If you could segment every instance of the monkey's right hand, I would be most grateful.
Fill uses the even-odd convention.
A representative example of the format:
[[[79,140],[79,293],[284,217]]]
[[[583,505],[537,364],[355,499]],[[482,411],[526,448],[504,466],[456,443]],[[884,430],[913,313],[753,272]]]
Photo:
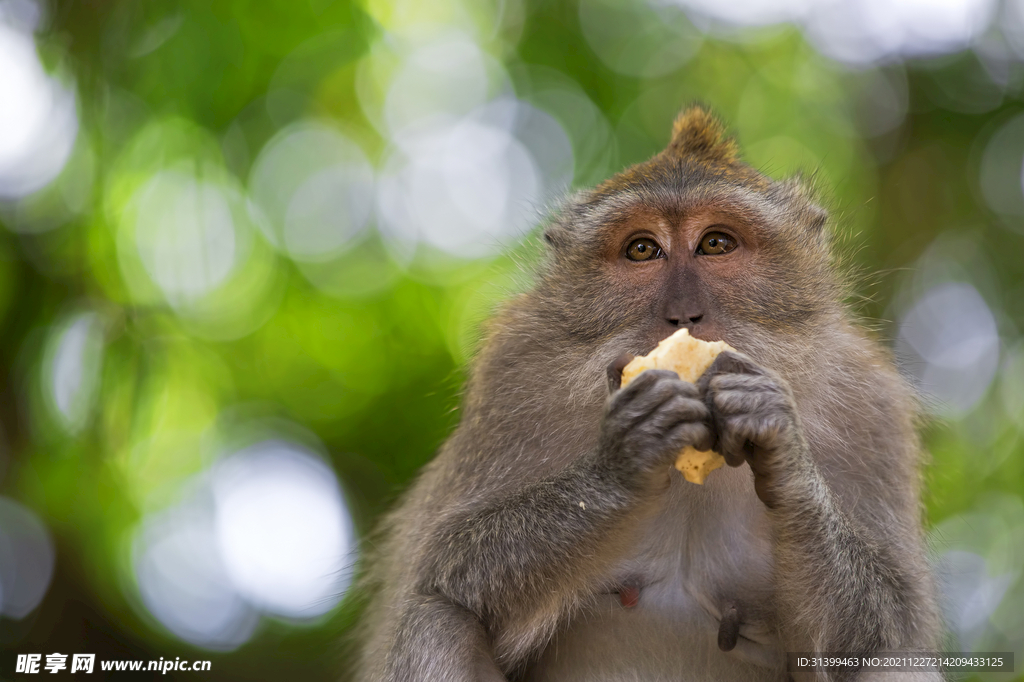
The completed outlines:
[[[675,371],[648,369],[643,372],[625,388],[614,390],[606,401],[597,455],[603,468],[636,492],[647,489],[663,487],[667,484],[672,465],[681,449],[689,445],[704,450],[711,449],[710,413],[698,389],[694,384],[680,380]],[[608,369],[611,374],[615,364]]]

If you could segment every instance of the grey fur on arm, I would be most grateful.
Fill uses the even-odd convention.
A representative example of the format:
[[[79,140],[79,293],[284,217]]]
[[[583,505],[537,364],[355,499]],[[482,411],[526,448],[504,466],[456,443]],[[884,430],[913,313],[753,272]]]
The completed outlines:
[[[916,610],[927,604],[919,572],[910,562],[897,560],[908,555],[885,542],[886,529],[869,529],[847,514],[816,464],[803,435],[792,392],[784,380],[739,353],[724,353],[705,380],[720,448],[729,465],[738,466],[746,461],[754,473],[756,493],[766,506],[773,525],[775,574],[786,577],[777,581],[780,612],[788,615],[786,646],[792,651],[838,654],[909,650],[935,645],[928,630],[918,631]],[[907,531],[901,526],[889,530],[891,534]]]

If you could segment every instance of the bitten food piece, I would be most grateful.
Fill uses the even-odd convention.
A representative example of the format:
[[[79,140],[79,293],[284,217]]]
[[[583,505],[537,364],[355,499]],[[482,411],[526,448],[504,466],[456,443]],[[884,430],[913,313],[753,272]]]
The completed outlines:
[[[634,358],[622,371],[622,387],[626,386],[643,371],[649,369],[662,369],[675,371],[683,381],[696,382],[710,366],[721,352],[734,349],[723,341],[706,342],[691,336],[684,327],[660,342],[656,348],[647,355]],[[712,451],[702,452],[687,446],[678,455],[675,466],[689,482],[702,484],[709,473],[724,464],[724,457]]]

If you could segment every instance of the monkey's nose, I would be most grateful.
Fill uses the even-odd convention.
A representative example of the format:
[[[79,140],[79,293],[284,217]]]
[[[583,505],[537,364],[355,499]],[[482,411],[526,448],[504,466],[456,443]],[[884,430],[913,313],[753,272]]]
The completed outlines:
[[[690,316],[686,318],[687,320],[686,325],[695,325],[699,323],[703,318],[703,314],[695,314],[697,315]],[[680,327],[680,318],[676,317],[666,319],[670,325],[676,327]]]

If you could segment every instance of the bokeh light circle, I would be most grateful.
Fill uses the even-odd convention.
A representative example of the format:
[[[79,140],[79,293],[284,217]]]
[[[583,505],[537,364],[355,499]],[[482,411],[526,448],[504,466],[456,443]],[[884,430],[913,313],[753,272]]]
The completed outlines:
[[[78,121],[74,93],[44,71],[32,37],[0,23],[0,199],[14,199],[29,195],[45,186],[59,174],[71,154],[78,131]]]
[[[182,305],[194,302],[208,294],[226,281],[239,260],[237,228],[231,209],[232,198],[225,187],[176,170],[160,171],[139,189],[136,195],[135,245],[146,271],[172,305]]]
[[[458,258],[471,259],[495,254],[518,242],[535,226],[552,199],[570,184],[573,168],[572,143],[559,124],[549,115],[525,103],[512,100],[503,100],[482,107],[462,119],[436,119],[430,124],[407,130],[396,138],[396,148],[384,166],[377,196],[379,227],[384,236],[401,251],[411,251],[419,241]]]
[[[283,292],[284,274],[274,251],[255,232],[265,215],[255,207],[234,176],[225,169],[218,144],[209,132],[186,120],[171,119],[155,121],[138,132],[114,164],[105,181],[105,208],[110,222],[117,226],[117,256],[122,282],[109,282],[116,298],[126,297],[132,304],[150,306],[168,304],[190,333],[217,339],[239,338],[260,327],[273,313]],[[98,260],[93,264],[100,269],[107,264]]]
[[[259,614],[235,589],[221,561],[211,511],[207,505],[193,503],[174,508],[146,520],[136,536],[134,547],[134,571],[140,595],[146,608],[162,624],[179,638],[196,645],[215,650],[231,650],[245,643],[252,635],[259,621]]]
[[[315,261],[329,260],[348,249],[367,226],[373,204],[374,172],[361,149],[340,132],[329,126],[315,121],[301,121],[279,131],[261,151],[250,174],[249,185],[253,200],[267,220],[257,222],[271,244],[298,260]]]
[[[22,619],[34,610],[42,600],[53,576],[55,560],[55,548],[49,533],[42,521],[29,509],[9,498],[0,497],[0,615],[17,620]]]
[[[923,391],[938,401],[937,408],[956,414],[963,414],[975,405],[986,392],[994,377],[999,364],[1000,339],[995,319],[986,302],[972,285],[961,282],[946,282],[934,285],[921,296],[904,315],[900,323],[898,352]]]
[[[411,50],[389,84],[384,105],[384,116],[387,128],[393,135],[424,120],[440,116],[456,116],[465,115],[488,100],[492,87],[488,64],[490,60],[475,42],[463,34],[453,33],[438,37]]]
[[[296,618],[319,616],[333,608],[347,589],[353,564],[354,532],[341,492],[331,469],[318,458],[284,441],[267,441],[250,447],[218,463],[213,473],[213,487],[216,510],[216,534],[219,550],[228,574],[238,589],[250,602],[271,613]]]
[[[703,43],[702,35],[692,24],[678,5],[671,2],[631,2],[627,0],[581,0],[579,7],[580,26],[589,46],[607,66],[616,72],[635,77],[659,77],[676,71],[690,60]]]
[[[146,517],[135,534],[132,557],[136,584],[144,608],[176,636],[208,649],[227,650],[237,648],[251,638],[263,614],[307,622],[332,610],[348,590],[355,561],[355,529],[333,470],[322,459],[292,442],[276,439],[262,441],[231,453],[188,484],[180,502]]]
[[[81,312],[71,316],[55,326],[50,338],[43,369],[43,391],[53,414],[63,429],[70,433],[77,433],[85,426],[93,408],[103,362],[103,322],[96,312]]]
[[[1005,618],[1005,614],[1019,614],[1022,604],[1021,579],[1024,574],[1024,503],[1018,496],[990,493],[981,498],[971,509],[952,515],[936,524],[929,533],[929,543],[937,556],[936,575],[945,623],[956,640],[961,651],[973,651],[994,635],[1001,635],[1011,642],[1020,643],[1024,637],[1024,621]]]
[[[995,0],[948,0],[940,3],[927,0],[857,0],[853,2],[832,1],[812,3],[802,23],[812,44],[825,55],[844,62],[863,64],[903,57],[918,57],[948,53],[967,48],[985,32],[994,17]]]

